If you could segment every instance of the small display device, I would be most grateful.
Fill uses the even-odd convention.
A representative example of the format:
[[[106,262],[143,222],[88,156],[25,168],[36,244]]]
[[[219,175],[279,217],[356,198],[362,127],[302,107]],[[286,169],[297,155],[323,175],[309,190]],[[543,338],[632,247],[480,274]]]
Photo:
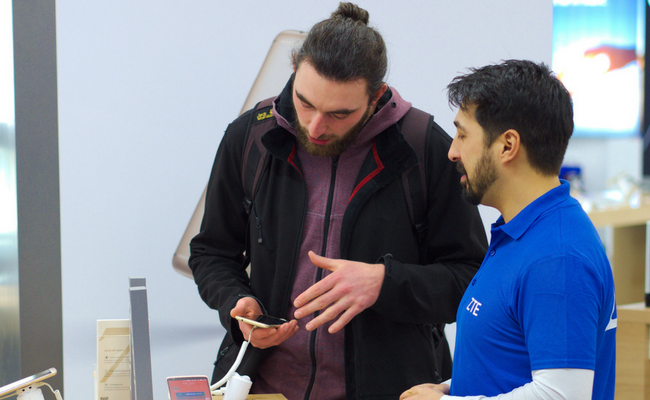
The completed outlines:
[[[241,316],[236,316],[236,319],[251,325],[261,328],[274,328],[280,326],[288,321],[282,318],[275,317],[268,315],[260,315],[256,320],[252,320]]]
[[[173,376],[167,378],[167,381],[170,400],[211,400],[212,398],[209,382],[207,376]]]
[[[11,394],[20,389],[31,385],[41,381],[45,379],[55,375],[57,371],[54,367],[14,382],[0,388],[0,396]]]

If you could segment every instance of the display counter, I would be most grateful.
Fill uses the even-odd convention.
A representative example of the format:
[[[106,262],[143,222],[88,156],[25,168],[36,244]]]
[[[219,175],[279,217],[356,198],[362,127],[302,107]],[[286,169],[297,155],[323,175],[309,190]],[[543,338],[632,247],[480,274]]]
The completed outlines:
[[[647,250],[647,223],[650,219],[650,206],[645,205],[638,208],[621,207],[590,212],[589,216],[596,227],[612,227],[611,246],[609,257],[613,272],[616,290],[617,310],[617,354],[615,400],[650,400],[650,308],[645,307],[645,277]]]
[[[616,348],[617,356],[615,400],[650,400],[650,308],[645,307],[645,302],[619,306],[617,310],[617,344]]]
[[[645,205],[638,208],[621,207],[589,212],[588,215],[596,227],[611,227],[612,231],[611,242],[610,261],[613,272],[616,290],[617,304],[621,305],[645,301],[645,273],[646,251],[646,225],[650,218],[650,205]]]

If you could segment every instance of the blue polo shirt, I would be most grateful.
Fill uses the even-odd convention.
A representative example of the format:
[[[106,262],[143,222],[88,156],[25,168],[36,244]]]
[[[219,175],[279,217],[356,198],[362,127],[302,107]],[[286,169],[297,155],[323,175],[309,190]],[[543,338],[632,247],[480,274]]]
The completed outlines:
[[[457,313],[457,328],[451,394],[457,396],[482,395],[493,396],[510,391],[532,381],[532,370],[566,368],[590,369],[595,371],[593,399],[614,399],[616,313],[614,285],[611,268],[596,230],[579,203],[569,195],[569,184],[563,180],[561,185],[549,191],[529,205],[505,225],[502,216],[492,225],[490,246],[482,265],[464,295]]]

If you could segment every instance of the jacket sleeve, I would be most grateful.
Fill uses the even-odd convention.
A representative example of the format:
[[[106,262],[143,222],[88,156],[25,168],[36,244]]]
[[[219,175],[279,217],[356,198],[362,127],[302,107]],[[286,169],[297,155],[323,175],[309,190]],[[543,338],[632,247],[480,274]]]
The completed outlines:
[[[382,257],[386,268],[384,282],[377,302],[373,305],[373,309],[397,321],[409,323],[454,323],[461,298],[481,264],[487,248],[487,241],[484,227],[477,207],[470,204],[462,198],[461,176],[454,163],[449,160],[447,155],[452,140],[441,127],[431,120],[425,143],[426,148],[425,165],[427,188],[427,232],[425,246],[426,265],[417,265],[402,263],[389,255]]]
[[[230,311],[242,296],[252,296],[250,289],[245,252],[248,216],[243,205],[244,194],[241,177],[241,158],[250,112],[244,114],[229,125],[219,146],[213,166],[207,188],[204,214],[199,233],[190,242],[190,251],[189,265],[201,297],[209,307],[218,311],[223,326],[230,331],[235,324],[230,316]],[[234,338],[242,335],[238,329],[232,332]]]

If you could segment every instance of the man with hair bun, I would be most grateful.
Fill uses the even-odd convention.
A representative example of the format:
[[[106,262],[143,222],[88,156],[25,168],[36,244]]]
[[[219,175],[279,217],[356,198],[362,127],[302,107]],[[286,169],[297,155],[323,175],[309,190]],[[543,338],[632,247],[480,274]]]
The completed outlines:
[[[205,212],[199,234],[191,241],[190,265],[202,299],[218,313],[227,332],[214,365],[213,383],[225,375],[234,362],[243,340],[252,339],[238,372],[252,377],[252,393],[281,393],[289,399],[394,399],[414,384],[450,376],[449,352],[439,327],[454,321],[459,301],[482,260],[488,242],[476,207],[461,201],[460,175],[446,156],[452,139],[427,114],[415,109],[384,81],[387,69],[387,51],[381,34],[368,25],[370,14],[352,3],[341,3],[331,17],[316,24],[292,55],[294,74],[263,115],[251,109],[229,125],[219,147],[208,186]],[[251,204],[245,204],[242,172],[249,121],[271,116],[273,124],[260,138],[266,154]],[[422,148],[413,149],[403,134],[402,123],[409,111],[422,113],[425,123],[412,135],[421,138]],[[256,329],[234,317],[256,318],[265,313],[288,320],[278,328]],[[428,229],[417,232],[410,214],[421,210]],[[419,206],[409,201],[412,189],[419,187],[427,201]],[[421,170],[425,178],[409,184],[403,178],[408,172]],[[250,260],[250,275],[245,271]]]

